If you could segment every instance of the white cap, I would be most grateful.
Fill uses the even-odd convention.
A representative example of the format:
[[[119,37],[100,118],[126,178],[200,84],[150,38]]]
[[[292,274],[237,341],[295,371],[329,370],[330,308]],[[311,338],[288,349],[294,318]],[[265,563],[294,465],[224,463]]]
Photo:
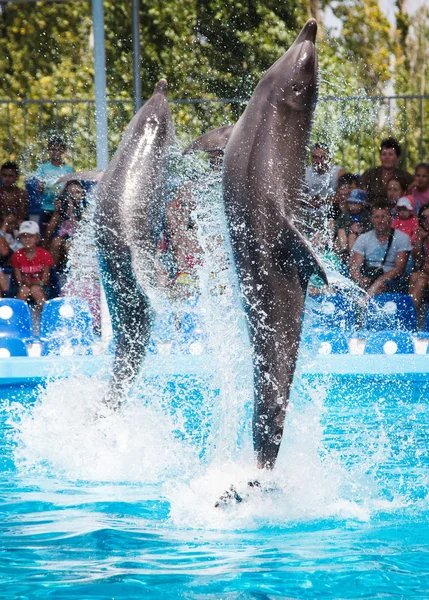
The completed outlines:
[[[32,221],[23,221],[20,226],[19,230],[18,235],[19,236],[25,233],[27,234],[34,235],[40,234],[40,231],[39,226],[36,222]]]
[[[398,201],[397,200],[396,207],[404,207],[412,211],[413,209],[412,203],[411,202],[409,198],[405,197],[401,197]]]

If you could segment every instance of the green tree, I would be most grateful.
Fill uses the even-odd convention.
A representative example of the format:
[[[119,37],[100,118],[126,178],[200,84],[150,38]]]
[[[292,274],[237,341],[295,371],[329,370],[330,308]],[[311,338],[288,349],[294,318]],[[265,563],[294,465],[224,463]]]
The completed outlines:
[[[352,62],[362,86],[368,94],[381,94],[386,84],[391,78],[391,63],[392,47],[390,23],[380,9],[378,0],[347,0],[337,5],[335,13],[342,23],[341,42],[343,55]]]
[[[30,4],[2,4],[0,18],[0,50],[2,57],[0,64],[0,79],[2,83],[2,96],[6,98],[24,98],[39,99],[56,97],[93,97],[93,67],[92,54],[89,44],[92,21],[88,3],[61,5],[38,2]]]

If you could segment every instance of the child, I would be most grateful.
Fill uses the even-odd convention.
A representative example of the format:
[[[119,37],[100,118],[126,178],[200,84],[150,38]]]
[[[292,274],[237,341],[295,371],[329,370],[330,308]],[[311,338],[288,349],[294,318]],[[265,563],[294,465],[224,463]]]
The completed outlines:
[[[419,223],[417,217],[414,215],[412,199],[406,196],[399,199],[396,206],[397,217],[395,217],[392,222],[392,228],[397,229],[409,235],[412,245],[415,242],[417,229],[419,228]]]
[[[369,212],[367,208],[367,197],[366,192],[360,189],[353,189],[350,194],[347,203],[347,210],[338,218],[337,223],[338,231],[337,235],[336,248],[340,255],[346,258],[351,251],[357,238],[361,233],[365,233],[371,229],[371,225]]]
[[[25,221],[20,225],[18,236],[23,246],[22,248],[13,254],[11,262],[17,286],[16,298],[27,301],[31,299],[36,302],[37,307],[41,309],[46,301],[48,296],[48,292],[51,266],[53,265],[53,259],[49,252],[37,246],[40,239],[40,232],[38,224],[32,221]]]
[[[415,208],[415,212],[418,214],[421,208],[429,204],[429,163],[421,163],[415,167],[415,176],[414,181],[412,187],[412,195],[414,200]]]
[[[63,191],[58,197],[55,202],[55,209],[53,215],[46,228],[45,243],[50,244],[49,249],[54,261],[55,266],[57,270],[66,264],[71,242],[76,232],[77,227],[83,216],[84,210],[87,205],[86,196],[86,192],[81,183],[77,180],[69,180]]]

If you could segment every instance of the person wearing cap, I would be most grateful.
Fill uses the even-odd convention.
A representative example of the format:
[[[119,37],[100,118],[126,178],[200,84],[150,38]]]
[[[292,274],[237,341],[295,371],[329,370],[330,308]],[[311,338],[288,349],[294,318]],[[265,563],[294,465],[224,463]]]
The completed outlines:
[[[392,227],[409,235],[412,244],[414,244],[416,238],[416,234],[419,227],[418,219],[413,210],[413,199],[407,196],[404,196],[399,199],[396,205],[396,211],[397,215],[392,222]]]
[[[358,236],[369,231],[372,227],[369,212],[367,208],[367,197],[365,192],[360,189],[352,189],[347,201],[347,210],[339,216],[336,222],[337,231],[336,248],[337,253],[344,257],[348,257]]]
[[[63,176],[74,172],[73,167],[65,163],[64,159],[64,155],[67,149],[66,141],[59,136],[52,136],[48,142],[47,148],[49,160],[38,167],[34,174],[39,183],[39,191],[42,195],[42,209],[41,224],[43,228],[48,223],[54,212],[54,201],[61,188],[58,180]]]
[[[389,206],[385,203],[375,203],[371,209],[371,222],[373,229],[359,236],[354,245],[351,253],[349,265],[351,278],[371,296],[387,292],[407,293],[408,287],[408,279],[405,275],[408,257],[412,247],[409,236],[401,231],[392,228],[392,218]]]
[[[23,247],[12,255],[11,263],[17,288],[15,296],[19,299],[27,301],[32,300],[36,303],[37,307],[41,309],[48,297],[49,284],[51,267],[54,263],[52,256],[48,251],[38,246],[40,239],[40,232],[39,225],[33,221],[24,221],[20,226],[18,235]]]

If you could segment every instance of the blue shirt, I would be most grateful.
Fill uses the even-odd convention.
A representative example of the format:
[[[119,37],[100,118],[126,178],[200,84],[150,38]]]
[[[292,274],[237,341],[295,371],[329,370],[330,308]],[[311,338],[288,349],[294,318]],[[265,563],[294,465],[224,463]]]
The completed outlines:
[[[69,165],[65,164],[59,167],[55,166],[50,161],[39,166],[34,175],[36,178],[44,183],[44,191],[42,197],[42,210],[47,211],[54,211],[54,200],[61,190],[62,186],[58,183],[58,179],[64,175],[74,172],[74,168]]]

